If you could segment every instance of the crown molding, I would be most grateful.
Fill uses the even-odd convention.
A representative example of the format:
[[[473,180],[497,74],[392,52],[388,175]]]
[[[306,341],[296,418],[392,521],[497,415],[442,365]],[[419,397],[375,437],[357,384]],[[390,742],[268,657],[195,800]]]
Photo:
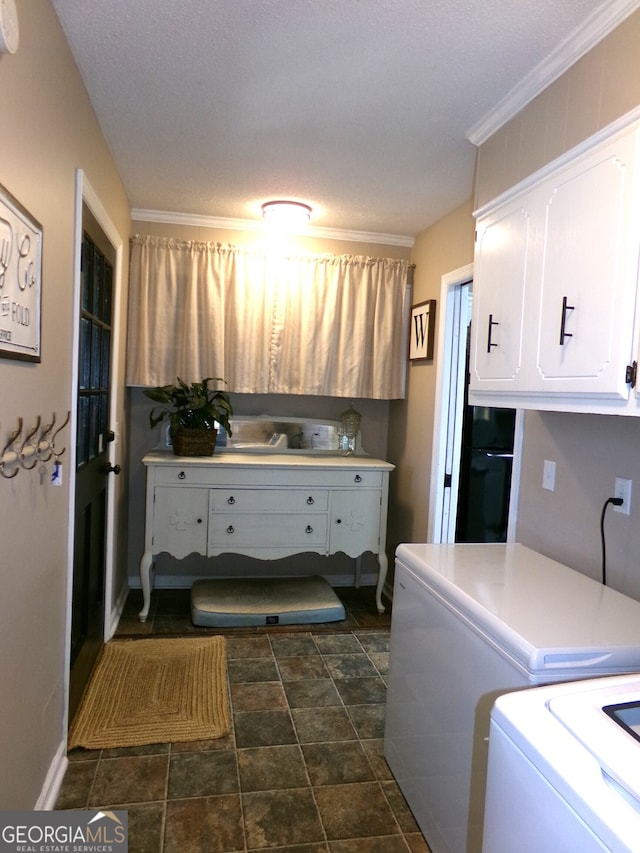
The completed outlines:
[[[264,232],[264,223],[259,220],[249,220],[208,216],[167,211],[163,211],[133,208],[131,212],[132,220],[163,223],[168,224],[204,227],[243,231]],[[304,229],[304,236],[355,242],[405,247],[412,248],[415,238],[408,236],[387,234],[317,227],[309,226]]]
[[[480,145],[557,79],[577,61],[604,38],[636,10],[640,5],[640,0],[611,0],[597,10],[581,25],[559,44],[557,48],[527,75],[477,123],[467,133],[466,137],[473,145]]]

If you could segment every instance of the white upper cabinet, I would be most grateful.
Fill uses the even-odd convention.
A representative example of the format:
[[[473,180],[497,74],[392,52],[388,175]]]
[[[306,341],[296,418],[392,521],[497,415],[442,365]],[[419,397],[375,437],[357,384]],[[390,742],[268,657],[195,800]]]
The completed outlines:
[[[629,401],[631,390],[626,367],[633,362],[640,240],[640,130],[637,122],[607,137],[603,136],[540,173],[478,216],[473,293],[474,302],[470,393],[472,403],[561,410],[640,413]]]
[[[522,386],[522,353],[527,263],[530,243],[530,216],[525,201],[519,199],[479,221],[477,230],[473,293],[473,386],[480,390],[504,390]]]
[[[637,136],[635,131],[582,160],[545,185],[542,256],[540,279],[541,304],[536,358],[537,378],[536,388],[573,393],[599,394],[627,399],[630,387],[625,381],[625,368],[631,357],[640,235],[636,207],[633,197]]]

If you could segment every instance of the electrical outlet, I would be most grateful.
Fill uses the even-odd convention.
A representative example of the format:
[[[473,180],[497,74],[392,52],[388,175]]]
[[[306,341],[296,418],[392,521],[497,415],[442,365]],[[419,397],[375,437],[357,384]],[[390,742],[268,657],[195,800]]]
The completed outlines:
[[[542,488],[554,492],[555,486],[556,462],[545,460],[543,466]]]
[[[615,480],[614,497],[623,499],[623,505],[613,507],[614,511],[628,515],[630,515],[632,480],[616,477]]]

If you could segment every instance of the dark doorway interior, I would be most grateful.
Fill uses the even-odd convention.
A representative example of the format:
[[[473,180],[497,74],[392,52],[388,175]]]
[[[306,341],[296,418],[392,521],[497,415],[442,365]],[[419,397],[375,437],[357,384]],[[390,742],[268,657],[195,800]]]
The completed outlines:
[[[515,422],[515,409],[508,409],[471,406],[468,401],[470,325],[468,335],[466,377],[456,529],[455,542],[506,542],[512,472]]]

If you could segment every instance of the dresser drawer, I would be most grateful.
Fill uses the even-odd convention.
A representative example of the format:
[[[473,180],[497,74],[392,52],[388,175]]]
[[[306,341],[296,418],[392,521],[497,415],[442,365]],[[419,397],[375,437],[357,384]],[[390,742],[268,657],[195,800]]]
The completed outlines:
[[[383,480],[383,473],[380,471],[365,469],[351,468],[347,470],[337,471],[333,471],[329,483],[332,487],[339,488],[374,488],[381,489]]]
[[[211,492],[210,507],[212,512],[235,512],[296,513],[314,511],[322,512],[328,510],[328,490],[304,489],[270,489],[214,488]]]
[[[322,513],[294,514],[228,513],[212,513],[210,517],[209,530],[209,552],[242,549],[292,548],[301,551],[327,546],[327,515]]]
[[[258,464],[248,467],[236,467],[213,464],[193,465],[163,465],[155,465],[155,484],[160,485],[187,485],[219,487],[286,487],[307,489],[328,488],[382,488],[383,472],[365,467],[327,468],[299,467],[294,469]]]
[[[204,486],[211,485],[215,475],[210,466],[197,467],[197,466],[161,465],[155,467],[155,483],[158,485],[200,485]]]
[[[273,469],[269,470],[267,466],[262,467],[258,466],[251,471],[243,471],[237,470],[234,475],[234,483],[258,486],[272,486],[346,488],[382,488],[383,472],[365,467],[360,468],[352,467],[338,469],[334,468],[323,468]]]

